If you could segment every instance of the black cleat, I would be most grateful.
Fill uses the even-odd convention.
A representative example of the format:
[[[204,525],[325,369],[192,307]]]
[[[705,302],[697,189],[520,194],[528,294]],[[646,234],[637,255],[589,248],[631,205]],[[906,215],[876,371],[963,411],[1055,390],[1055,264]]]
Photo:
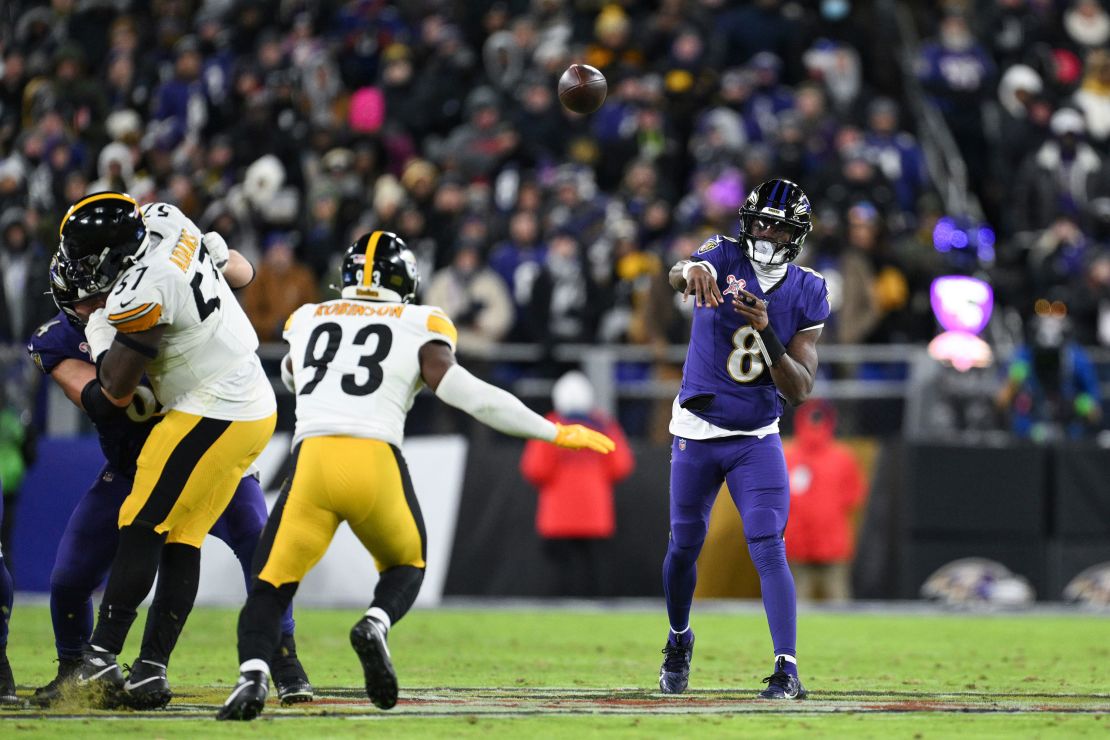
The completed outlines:
[[[664,693],[671,694],[683,693],[687,689],[694,643],[694,634],[691,629],[681,634],[669,633],[667,642],[662,651],[665,657],[660,670],[659,683],[660,690]]]
[[[241,674],[235,688],[216,715],[217,720],[229,720],[248,721],[258,717],[262,713],[269,691],[269,679],[263,671],[249,671]]]
[[[807,698],[807,694],[798,677],[785,671],[786,658],[780,657],[776,661],[775,670],[772,675],[763,679],[763,683],[767,683],[768,687],[759,693],[759,697],[765,699],[775,699],[798,700]]]
[[[81,663],[73,675],[74,682],[79,689],[89,695],[92,701],[105,708],[114,708],[120,705],[125,680],[117,660],[116,655],[88,648],[84,652]]]
[[[73,685],[75,680],[74,675],[83,662],[80,658],[59,658],[59,664],[56,677],[44,686],[37,688],[31,698],[31,703],[43,707],[47,707],[57,702],[68,688]]]
[[[16,692],[16,685],[12,671],[6,654],[0,653],[0,705],[4,705],[9,706],[22,704],[22,700],[18,696]]]
[[[358,656],[363,668],[367,695],[375,706],[384,710],[390,709],[396,705],[398,696],[398,685],[386,640],[387,630],[379,621],[370,617],[364,617],[351,629],[350,636],[351,644]]]
[[[173,696],[167,677],[165,665],[151,661],[139,659],[134,666],[128,667],[129,672],[123,687],[122,700],[128,707],[141,710],[162,709],[169,703]]]
[[[296,647],[293,635],[283,635],[278,654],[271,662],[271,672],[276,692],[282,704],[287,705],[298,703],[311,702],[314,698],[314,690],[296,654]]]

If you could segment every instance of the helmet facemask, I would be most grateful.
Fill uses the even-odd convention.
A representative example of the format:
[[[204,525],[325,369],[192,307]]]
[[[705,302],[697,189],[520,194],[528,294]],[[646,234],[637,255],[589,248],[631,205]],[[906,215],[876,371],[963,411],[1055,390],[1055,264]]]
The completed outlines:
[[[748,258],[754,263],[765,266],[783,265],[796,259],[801,251],[803,242],[812,228],[811,208],[805,193],[795,184],[787,180],[775,179],[763,183],[751,192],[740,210],[740,235]]]

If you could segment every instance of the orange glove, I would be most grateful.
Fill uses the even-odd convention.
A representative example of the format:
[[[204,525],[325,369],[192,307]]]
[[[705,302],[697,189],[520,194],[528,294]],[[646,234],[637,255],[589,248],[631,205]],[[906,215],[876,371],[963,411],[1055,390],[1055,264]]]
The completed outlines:
[[[612,452],[615,448],[615,444],[612,439],[601,433],[579,424],[566,425],[556,424],[557,432],[553,443],[560,447],[571,449],[581,449],[586,448],[604,454]]]

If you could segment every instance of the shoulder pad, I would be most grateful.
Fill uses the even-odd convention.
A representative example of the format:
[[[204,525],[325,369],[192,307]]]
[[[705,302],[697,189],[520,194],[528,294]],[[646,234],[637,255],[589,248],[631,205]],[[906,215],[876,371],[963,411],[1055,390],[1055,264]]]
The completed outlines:
[[[702,244],[695,252],[695,254],[703,254],[713,250],[720,246],[723,238],[721,235],[713,235]]]
[[[810,274],[823,281],[825,280],[824,276],[819,272],[809,267],[804,266],[795,264],[794,266]]]

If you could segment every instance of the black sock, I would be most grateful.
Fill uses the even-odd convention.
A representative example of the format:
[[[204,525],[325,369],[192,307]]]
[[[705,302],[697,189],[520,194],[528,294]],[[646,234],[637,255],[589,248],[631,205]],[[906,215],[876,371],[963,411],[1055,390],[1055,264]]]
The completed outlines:
[[[165,537],[149,528],[131,525],[121,529],[119,543],[99,611],[99,617],[89,644],[117,655],[122,649],[131,625],[136,617],[138,607],[149,591],[154,582]]]
[[[282,616],[295,594],[299,584],[295,583],[286,584],[278,588],[260,579],[256,579],[238,620],[238,647],[240,664],[253,659],[263,660],[269,664],[273,659],[281,641],[281,628]]]
[[[167,665],[170,657],[195,601],[199,581],[200,567],[200,549],[186,544],[175,543],[164,545],[161,557],[158,582],[153,602],[148,613],[139,659]]]
[[[408,612],[417,597],[424,577],[424,569],[406,565],[391,568],[380,573],[379,581],[375,588],[374,599],[370,606],[381,608],[389,617],[393,626]]]

